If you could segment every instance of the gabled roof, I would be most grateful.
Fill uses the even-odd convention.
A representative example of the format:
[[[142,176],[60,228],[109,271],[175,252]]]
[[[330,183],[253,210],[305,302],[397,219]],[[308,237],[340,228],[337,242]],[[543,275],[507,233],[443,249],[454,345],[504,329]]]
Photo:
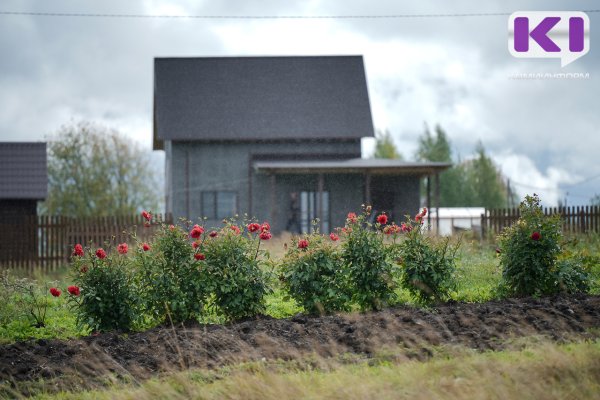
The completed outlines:
[[[296,173],[300,174],[313,173],[363,173],[367,172],[375,174],[411,175],[426,176],[441,172],[451,167],[452,163],[438,162],[408,162],[399,160],[387,159],[370,159],[354,158],[356,159],[327,161],[259,161],[254,163],[254,167],[257,172],[273,173],[278,174],[292,174]]]
[[[0,199],[29,199],[42,200],[47,197],[48,185],[46,143],[2,142],[0,142]]]
[[[160,147],[163,140],[197,141],[236,140],[248,141],[259,140],[349,139],[374,136],[372,119],[362,56],[290,56],[286,57],[224,57],[190,58],[156,58],[154,68],[154,130],[155,148]]]

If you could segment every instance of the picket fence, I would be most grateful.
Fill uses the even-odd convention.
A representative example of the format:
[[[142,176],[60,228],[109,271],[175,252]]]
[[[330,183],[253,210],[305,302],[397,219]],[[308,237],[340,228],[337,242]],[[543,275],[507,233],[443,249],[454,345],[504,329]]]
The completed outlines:
[[[172,223],[173,217],[169,214],[163,215],[153,215],[153,224],[149,227],[144,227],[145,221],[140,215],[132,216],[118,216],[83,218],[72,218],[61,216],[32,216],[21,218],[19,222],[11,221],[0,221],[0,268],[18,268],[29,269],[40,268],[46,271],[50,271],[67,264],[75,244],[80,243],[85,246],[102,246],[109,250],[118,243],[127,242],[131,245],[130,233],[135,233],[138,238],[143,241],[152,236],[158,226],[157,222]]]
[[[549,215],[560,214],[563,224],[563,232],[567,234],[600,233],[600,206],[574,206],[572,207],[547,207],[542,209],[545,215]],[[487,237],[495,235],[499,233],[505,228],[509,226],[520,217],[519,208],[513,209],[486,209],[484,214],[481,215],[481,221],[482,237]]]

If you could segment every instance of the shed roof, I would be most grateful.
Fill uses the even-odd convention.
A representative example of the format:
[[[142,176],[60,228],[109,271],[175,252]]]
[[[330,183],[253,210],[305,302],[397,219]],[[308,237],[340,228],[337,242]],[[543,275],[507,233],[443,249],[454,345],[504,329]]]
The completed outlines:
[[[32,199],[41,200],[47,198],[48,184],[46,143],[6,142],[0,142],[0,199]]]
[[[436,162],[407,162],[398,160],[386,159],[370,159],[354,158],[356,159],[329,161],[259,161],[254,163],[254,167],[257,172],[262,172],[279,174],[284,173],[360,173],[369,172],[373,174],[382,174],[415,175],[424,176],[434,174],[442,171],[452,166],[452,163]]]
[[[374,136],[372,119],[363,60],[362,56],[289,56],[285,57],[212,57],[190,58],[156,58],[154,66],[154,147],[160,149],[164,140],[198,141],[233,140],[343,139],[356,139]]]

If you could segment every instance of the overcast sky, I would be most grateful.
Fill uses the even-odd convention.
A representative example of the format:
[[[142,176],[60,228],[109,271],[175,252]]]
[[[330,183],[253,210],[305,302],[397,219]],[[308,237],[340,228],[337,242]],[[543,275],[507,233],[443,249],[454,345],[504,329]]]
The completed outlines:
[[[122,132],[149,149],[151,145],[153,57],[174,56],[306,55],[359,54],[364,56],[375,129],[389,129],[405,159],[412,159],[425,125],[439,124],[447,131],[455,154],[468,159],[479,139],[521,196],[536,191],[549,206],[566,197],[569,205],[586,204],[595,193],[600,193],[600,111],[597,100],[600,93],[599,59],[600,33],[600,13],[589,13],[591,29],[589,53],[562,69],[558,59],[516,59],[508,51],[508,16],[372,19],[266,19],[252,20],[224,19],[140,19],[52,17],[0,15],[0,141],[40,141],[66,123],[82,120],[97,121]],[[600,8],[597,1],[434,1],[424,2],[324,0],[292,1],[158,1],[45,1],[5,0],[0,3],[0,11],[175,15],[357,15],[501,13],[525,10],[588,10]],[[589,73],[589,79],[512,79],[517,74],[562,72]],[[372,141],[363,145],[364,157],[372,150]]]

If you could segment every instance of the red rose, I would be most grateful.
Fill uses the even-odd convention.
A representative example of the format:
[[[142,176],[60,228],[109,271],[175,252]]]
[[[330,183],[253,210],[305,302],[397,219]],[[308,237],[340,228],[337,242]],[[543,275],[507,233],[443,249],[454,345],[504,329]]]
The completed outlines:
[[[169,224],[169,230],[171,231],[175,230],[175,226],[171,224],[170,226]]]
[[[330,235],[329,236],[332,241],[337,241],[339,240],[339,236],[338,235],[334,233],[330,233]]]
[[[80,257],[84,255],[84,251],[83,248],[81,244],[77,244],[74,246],[73,255],[74,256],[80,256]]]
[[[260,239],[265,241],[270,239],[272,238],[272,234],[268,231],[263,231],[259,236]]]
[[[70,294],[74,296],[79,296],[80,292],[80,288],[76,286],[69,286],[67,289]]]
[[[104,249],[100,248],[98,248],[95,254],[99,259],[103,259],[106,258],[106,253]]]
[[[216,237],[218,235],[217,231],[214,230],[210,232],[209,235],[212,238]]]
[[[357,221],[357,215],[353,212],[351,212],[347,214],[347,221],[351,223],[356,223]]]
[[[267,222],[263,222],[261,226],[261,231],[264,232],[270,231],[271,228],[269,223]]]
[[[231,225],[231,227],[230,227],[234,232],[237,235],[239,235],[241,231],[239,227],[235,225]]]
[[[195,249],[199,247],[200,245],[200,241],[195,241],[192,243],[192,247]]]
[[[385,226],[383,229],[384,234],[388,235],[392,234],[392,231],[391,226]]]
[[[53,287],[49,290],[51,294],[51,295],[55,297],[59,297],[61,295],[61,291],[58,289]]]
[[[123,254],[127,254],[128,250],[128,246],[127,243],[121,243],[123,244],[119,244],[117,248],[118,252],[118,253]]]
[[[204,228],[199,226],[200,225],[194,225],[194,226],[190,232],[190,237],[197,239],[204,233]]]
[[[381,214],[377,217],[376,222],[382,225],[388,224],[387,223],[388,219],[387,215],[383,214]]]
[[[196,253],[195,255],[194,253],[194,258],[197,260],[205,260],[205,255],[202,253]]]
[[[249,223],[247,227],[248,231],[254,233],[252,232],[256,232],[261,229],[261,225],[257,223]],[[270,229],[270,226],[269,227]]]
[[[81,273],[86,273],[88,271],[88,267],[85,265],[81,267],[80,270]]]
[[[428,211],[426,207],[424,207],[421,212],[422,213],[420,213],[422,217],[425,217],[427,215],[427,211]]]
[[[539,241],[541,238],[541,234],[537,231],[536,231],[531,234],[531,239],[535,241]]]
[[[412,226],[411,225],[407,225],[404,223],[402,223],[400,228],[402,231],[403,232],[410,232],[412,230]]]
[[[150,246],[148,243],[143,243],[142,246],[143,251],[149,251],[151,247]]]
[[[304,239],[302,239],[298,241],[298,248],[303,249],[307,248],[309,244],[308,240]]]
[[[147,221],[150,221],[152,217],[151,213],[150,213],[145,210],[144,209],[141,213],[142,217]]]

